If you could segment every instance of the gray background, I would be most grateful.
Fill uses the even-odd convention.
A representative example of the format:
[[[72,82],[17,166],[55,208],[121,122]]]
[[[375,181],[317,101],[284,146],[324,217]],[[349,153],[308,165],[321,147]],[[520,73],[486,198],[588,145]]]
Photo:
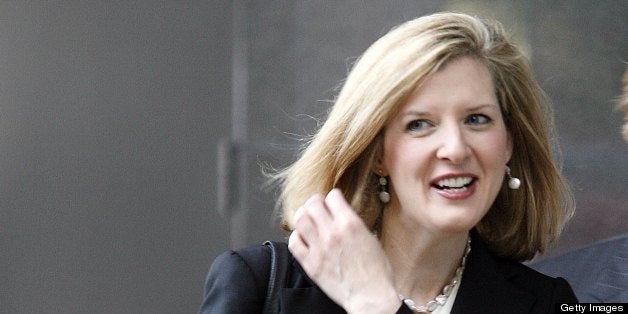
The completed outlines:
[[[531,52],[534,71],[555,104],[565,172],[577,195],[578,211],[561,241],[547,254],[556,255],[628,231],[626,186],[628,145],[620,139],[621,114],[613,110],[628,53],[628,1],[402,1],[390,2],[340,1],[24,1],[0,1],[0,313],[64,312],[75,313],[191,313],[200,305],[204,277],[211,260],[223,250],[283,238],[272,217],[275,190],[265,187],[259,164],[267,163],[279,168],[294,159],[299,136],[313,132],[352,62],[371,42],[402,21],[440,10],[462,10],[501,20]]]

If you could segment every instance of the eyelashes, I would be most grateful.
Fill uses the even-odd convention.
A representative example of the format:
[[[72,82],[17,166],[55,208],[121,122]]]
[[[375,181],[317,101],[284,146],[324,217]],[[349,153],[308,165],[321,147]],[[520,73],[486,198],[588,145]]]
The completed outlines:
[[[427,119],[416,119],[411,121],[406,124],[405,129],[410,132],[425,132],[436,126],[437,124]],[[488,116],[484,114],[471,114],[464,119],[464,124],[472,126],[481,126],[491,124],[494,120]]]
[[[474,125],[478,125],[487,124],[493,121],[492,120],[491,118],[483,114],[471,114],[465,121],[465,123]]]
[[[413,120],[409,122],[406,126],[406,130],[415,132],[418,131],[422,131],[427,129],[428,127],[433,126],[431,123],[424,119],[419,119],[417,120]]]

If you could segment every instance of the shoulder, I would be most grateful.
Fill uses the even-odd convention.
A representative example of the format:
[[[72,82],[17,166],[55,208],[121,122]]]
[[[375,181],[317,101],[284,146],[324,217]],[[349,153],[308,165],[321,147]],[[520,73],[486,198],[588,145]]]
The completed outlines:
[[[502,271],[507,275],[512,283],[521,289],[540,298],[551,298],[553,302],[560,302],[564,303],[577,302],[577,299],[570,285],[564,278],[558,277],[555,278],[539,272],[519,262],[503,261],[497,262],[501,265]]]
[[[240,249],[225,251],[214,259],[209,269],[204,288],[204,300],[202,305],[201,312],[206,313],[218,312],[222,313],[249,312],[261,311],[268,284],[270,261],[270,249],[263,245],[256,245]]]
[[[553,298],[554,302],[561,301],[565,303],[572,302],[578,302],[569,283],[564,279],[551,277],[535,270],[519,262],[495,256],[490,252],[481,239],[476,238],[476,252],[478,255],[474,262],[478,262],[485,273],[492,271],[499,276],[522,292],[542,299]]]
[[[218,270],[223,271],[226,269],[236,268],[241,271],[246,271],[248,276],[249,275],[256,279],[264,279],[264,286],[268,277],[268,271],[270,264],[270,249],[266,246],[261,244],[243,248],[236,250],[232,250],[224,252],[215,259],[214,264],[218,264],[215,266],[221,266]]]
[[[553,278],[540,273],[518,262],[497,257],[489,252],[481,240],[475,238],[466,265],[458,295],[451,313],[476,313],[497,312],[520,313],[553,313],[555,303],[576,303],[577,299],[568,283],[563,278]],[[498,302],[486,302],[486,300],[501,300]]]
[[[481,239],[476,239],[476,246],[478,255],[482,265],[486,267],[483,271],[491,270],[506,282],[524,295],[530,296],[537,299],[537,305],[544,304],[551,307],[555,303],[572,303],[578,301],[569,283],[564,279],[551,277],[535,270],[520,262],[498,257],[490,252]]]

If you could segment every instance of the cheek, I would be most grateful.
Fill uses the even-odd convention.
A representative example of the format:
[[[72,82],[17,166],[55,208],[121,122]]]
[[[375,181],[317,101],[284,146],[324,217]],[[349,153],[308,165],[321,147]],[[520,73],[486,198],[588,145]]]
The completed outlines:
[[[482,153],[485,159],[491,162],[494,162],[496,167],[501,167],[501,165],[505,165],[510,159],[512,149],[507,135],[505,132],[503,133],[500,132],[482,140],[484,144],[482,149]]]
[[[384,152],[382,160],[384,166],[389,175],[392,174],[402,174],[408,171],[412,167],[423,162],[420,152],[420,150],[416,144],[408,141],[398,141],[390,140],[384,143]]]

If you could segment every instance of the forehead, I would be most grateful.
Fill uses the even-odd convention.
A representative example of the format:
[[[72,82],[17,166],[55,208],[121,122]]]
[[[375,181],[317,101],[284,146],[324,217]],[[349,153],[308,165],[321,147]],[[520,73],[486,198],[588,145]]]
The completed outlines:
[[[405,108],[412,107],[428,108],[433,106],[440,107],[447,105],[454,105],[475,106],[480,104],[484,105],[488,104],[497,106],[498,104],[495,92],[495,87],[491,73],[485,65],[476,59],[469,57],[461,57],[449,62],[442,68],[426,77],[423,81],[414,91],[405,103],[401,111]]]

